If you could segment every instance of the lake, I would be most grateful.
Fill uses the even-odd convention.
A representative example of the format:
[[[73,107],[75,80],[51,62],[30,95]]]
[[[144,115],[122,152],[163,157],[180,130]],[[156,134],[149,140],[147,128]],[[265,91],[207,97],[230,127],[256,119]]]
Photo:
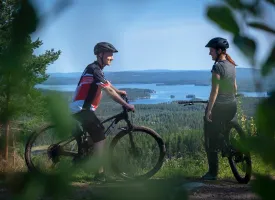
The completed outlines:
[[[169,102],[176,100],[187,100],[190,98],[186,98],[186,95],[190,94],[195,95],[196,98],[201,98],[199,99],[207,100],[209,97],[210,92],[211,88],[210,86],[185,85],[166,85],[146,84],[112,84],[117,88],[128,88],[149,89],[153,90],[157,93],[151,94],[151,99],[139,99],[132,103],[135,104],[153,104]],[[59,91],[64,91],[71,92],[75,91],[76,85],[45,85],[41,84],[36,86],[36,88],[38,88]],[[248,97],[267,97],[266,92],[259,93],[253,92],[238,92],[241,94]],[[169,97],[172,95],[176,96],[172,99]]]

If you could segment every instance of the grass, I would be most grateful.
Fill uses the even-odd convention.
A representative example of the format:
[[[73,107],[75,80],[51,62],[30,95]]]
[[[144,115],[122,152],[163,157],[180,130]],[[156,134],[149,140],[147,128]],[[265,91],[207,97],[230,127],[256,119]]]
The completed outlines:
[[[162,167],[156,175],[152,179],[167,179],[180,177],[191,178],[197,179],[206,173],[208,169],[208,165],[207,160],[204,153],[194,156],[187,156],[180,158],[173,158],[169,160],[167,159],[164,163]],[[273,168],[263,163],[263,161],[258,157],[254,155],[252,157],[252,164],[253,172],[256,173],[264,174],[268,175],[275,176],[275,169],[271,169]],[[219,157],[219,175],[218,173],[220,179],[235,179],[231,171],[227,158]],[[90,173],[81,169],[79,169],[77,173],[76,172],[74,176],[74,180],[78,182],[90,182],[94,175]]]

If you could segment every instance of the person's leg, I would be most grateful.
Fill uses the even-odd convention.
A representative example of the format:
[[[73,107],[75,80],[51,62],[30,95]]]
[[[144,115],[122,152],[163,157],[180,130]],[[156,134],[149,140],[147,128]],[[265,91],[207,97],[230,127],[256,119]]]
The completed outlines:
[[[214,133],[213,129],[213,125],[208,122],[209,121],[204,120],[204,129],[205,143],[205,147],[208,163],[208,171],[202,178],[206,180],[215,180],[217,176],[218,172],[218,154],[216,150],[215,149],[216,144],[215,143],[216,141],[214,137],[213,138]]]
[[[104,172],[103,164],[104,156],[105,141],[104,128],[100,123],[100,121],[94,113],[95,112],[91,112],[92,114],[90,117],[91,121],[90,122],[90,128],[89,133],[93,142],[93,147],[94,149],[93,156],[98,163],[99,168],[98,170],[98,174],[103,174]]]
[[[208,162],[208,168],[209,168],[208,172],[204,175],[201,177],[205,180],[215,180],[217,176],[218,170],[218,155],[215,149],[216,144],[215,143],[216,141],[214,135],[215,137],[215,127],[212,122],[208,122],[204,115],[204,140],[205,140],[204,144]],[[205,111],[206,112],[207,110],[207,106]]]
[[[93,145],[93,157],[96,161],[97,166],[99,166],[96,176],[97,179],[103,179],[103,171],[104,173],[103,164],[103,158],[104,154],[105,142],[104,127],[100,124],[100,120],[97,117],[93,111],[82,111],[79,115],[84,128],[86,129],[90,136],[92,141],[93,142],[89,141],[89,143]]]
[[[233,119],[236,113],[236,105],[233,101],[232,103],[226,104],[215,104],[212,110],[212,122],[207,122],[205,119],[206,126],[206,130],[208,138],[208,154],[209,172],[210,176],[206,176],[210,179],[212,178],[214,179],[217,177],[219,168],[218,159],[218,155],[217,148],[221,145],[220,136],[223,127],[223,123],[227,123],[229,121]]]
[[[101,140],[101,141],[94,143],[94,154],[93,156],[97,159],[95,160],[101,161],[99,166],[98,173],[101,174],[99,173],[104,173],[104,169],[102,163],[102,159],[104,155],[105,140]]]

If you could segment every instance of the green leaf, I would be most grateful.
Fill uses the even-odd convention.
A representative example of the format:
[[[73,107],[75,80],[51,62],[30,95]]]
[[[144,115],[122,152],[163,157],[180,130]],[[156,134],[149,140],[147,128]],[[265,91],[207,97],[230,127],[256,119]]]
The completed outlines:
[[[272,68],[275,68],[275,46],[274,44],[272,51],[271,51],[269,56],[262,66],[262,68],[261,72],[263,76],[264,76],[268,75],[271,71]]]
[[[228,7],[224,6],[212,6],[208,8],[207,13],[207,17],[214,22],[221,28],[236,35],[237,34],[239,34],[240,30],[238,25],[231,11]]]
[[[243,152],[249,151],[251,153],[259,155],[264,163],[267,165],[271,165],[271,166],[275,167],[275,156],[273,152],[275,151],[275,143],[273,139],[272,138],[265,135],[262,130],[260,131],[262,131],[259,136],[254,136],[248,137],[238,143],[237,142],[237,146],[235,146]]]
[[[261,198],[263,200],[275,199],[275,189],[274,191],[275,185],[275,180],[272,180],[272,178],[268,176],[257,174],[255,175],[256,179],[256,180],[252,182],[252,190],[258,194]]]
[[[274,121],[275,117],[275,93],[274,90],[271,94],[271,96],[263,100],[258,106],[256,112],[256,124],[260,134],[267,136],[271,138],[274,138],[275,130],[275,125]]]
[[[275,0],[265,0],[265,1],[274,5],[275,5]]]
[[[256,49],[256,44],[254,40],[245,36],[242,36],[236,35],[233,41],[234,43],[241,51],[251,62],[251,63],[254,67],[255,62],[254,58]]]
[[[271,28],[264,24],[256,22],[249,22],[251,23],[247,23],[247,25],[251,26],[251,27],[266,31],[267,32],[274,34],[275,34],[275,30]]]
[[[248,12],[248,13],[253,15],[255,16],[259,16],[262,12],[262,10],[260,6],[259,7],[260,0],[255,0],[252,2],[243,2],[240,0],[224,0],[227,5],[228,5],[232,8],[239,11],[245,13],[243,12]]]
[[[235,9],[243,9],[244,7],[243,3],[239,0],[224,0],[229,6]]]
[[[69,108],[68,104],[61,94],[57,92],[49,92],[49,95],[47,99],[47,107],[50,114],[50,119],[52,123],[56,126],[57,136],[61,139],[67,138],[67,137],[71,136],[73,128],[75,127],[75,121],[72,116],[68,108]]]

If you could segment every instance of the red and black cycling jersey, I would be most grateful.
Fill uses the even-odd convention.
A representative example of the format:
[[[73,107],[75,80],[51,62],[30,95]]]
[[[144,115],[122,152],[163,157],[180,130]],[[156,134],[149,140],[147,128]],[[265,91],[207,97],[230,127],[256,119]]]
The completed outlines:
[[[95,111],[97,108],[100,102],[102,95],[102,88],[106,87],[110,85],[109,81],[106,80],[102,71],[97,61],[96,61],[87,66],[81,76],[78,84],[71,104],[70,105],[71,110],[73,113],[77,113],[83,109],[87,110],[91,110]]]

